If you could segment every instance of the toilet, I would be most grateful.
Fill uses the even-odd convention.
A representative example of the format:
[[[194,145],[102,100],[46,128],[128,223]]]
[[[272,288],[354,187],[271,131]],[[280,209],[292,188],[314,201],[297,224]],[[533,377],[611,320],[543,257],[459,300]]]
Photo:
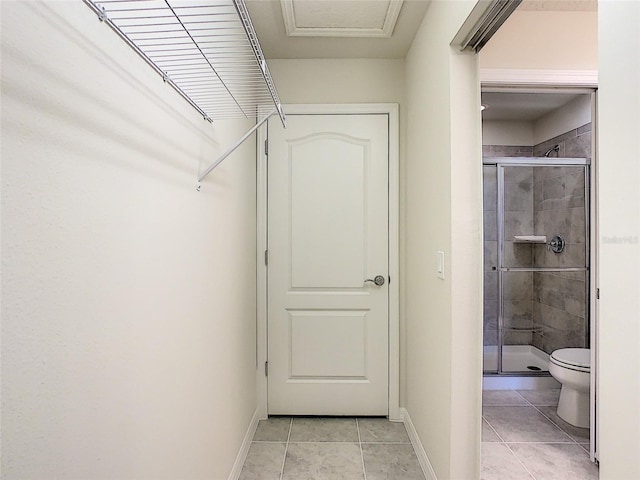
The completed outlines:
[[[590,424],[590,349],[578,348],[565,348],[554,351],[550,356],[549,372],[562,386],[557,411],[558,416],[575,427],[589,428]]]

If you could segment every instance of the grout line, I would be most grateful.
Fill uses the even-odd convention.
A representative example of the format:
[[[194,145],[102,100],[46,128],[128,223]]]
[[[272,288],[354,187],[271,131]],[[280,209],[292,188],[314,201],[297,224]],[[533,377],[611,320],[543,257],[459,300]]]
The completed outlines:
[[[360,451],[361,457],[362,466],[363,470],[364,480],[367,480],[366,470],[364,460],[360,430],[358,418],[356,416],[355,421],[356,419],[356,424],[358,436],[358,443]]]
[[[574,438],[559,425],[554,422],[551,418],[546,415],[535,406],[534,406],[538,412],[542,415],[551,423],[559,429],[566,435],[570,438],[573,443],[580,444]]]
[[[282,464],[279,480],[282,480],[284,472],[288,448],[290,442],[291,430],[292,432],[293,417],[291,417],[290,422],[289,429],[285,446],[285,450],[283,459]]]
[[[533,404],[525,397],[518,391],[516,390],[511,390],[515,393],[520,397],[529,405],[533,406]]]
[[[509,444],[505,443],[504,442],[505,447],[513,454],[516,459],[522,466],[527,472],[533,480],[537,480],[535,476],[533,474],[527,467],[516,453],[510,448]]]
[[[501,437],[497,431],[491,424],[483,415],[482,418],[493,431],[500,440],[500,442],[484,442],[487,443],[506,443],[502,437]]]

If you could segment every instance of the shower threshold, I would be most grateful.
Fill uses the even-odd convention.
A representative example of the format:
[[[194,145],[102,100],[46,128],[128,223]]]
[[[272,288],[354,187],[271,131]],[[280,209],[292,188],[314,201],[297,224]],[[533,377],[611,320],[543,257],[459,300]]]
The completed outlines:
[[[549,367],[549,355],[532,345],[506,345],[502,347],[502,373],[515,373],[519,374],[534,373],[548,373]],[[483,357],[483,368],[486,373],[497,371],[498,362],[498,350],[497,346],[484,346]]]

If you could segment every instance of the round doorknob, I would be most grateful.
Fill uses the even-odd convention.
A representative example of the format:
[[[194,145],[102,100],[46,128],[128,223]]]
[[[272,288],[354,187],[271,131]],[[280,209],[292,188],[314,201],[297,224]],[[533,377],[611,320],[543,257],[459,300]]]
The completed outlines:
[[[380,275],[378,275],[373,278],[375,279],[366,279],[365,282],[371,282],[378,286],[381,286],[385,284],[385,280],[384,276]]]

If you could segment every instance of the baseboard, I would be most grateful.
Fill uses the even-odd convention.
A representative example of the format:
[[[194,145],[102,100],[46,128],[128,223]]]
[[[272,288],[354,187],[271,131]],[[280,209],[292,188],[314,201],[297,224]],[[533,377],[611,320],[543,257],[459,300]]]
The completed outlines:
[[[415,452],[426,479],[427,480],[437,480],[435,472],[431,464],[413,424],[409,412],[404,408],[400,409],[405,426]]]
[[[238,480],[248,453],[260,419],[259,409],[256,409],[246,432],[232,469],[228,477],[228,480]]]

